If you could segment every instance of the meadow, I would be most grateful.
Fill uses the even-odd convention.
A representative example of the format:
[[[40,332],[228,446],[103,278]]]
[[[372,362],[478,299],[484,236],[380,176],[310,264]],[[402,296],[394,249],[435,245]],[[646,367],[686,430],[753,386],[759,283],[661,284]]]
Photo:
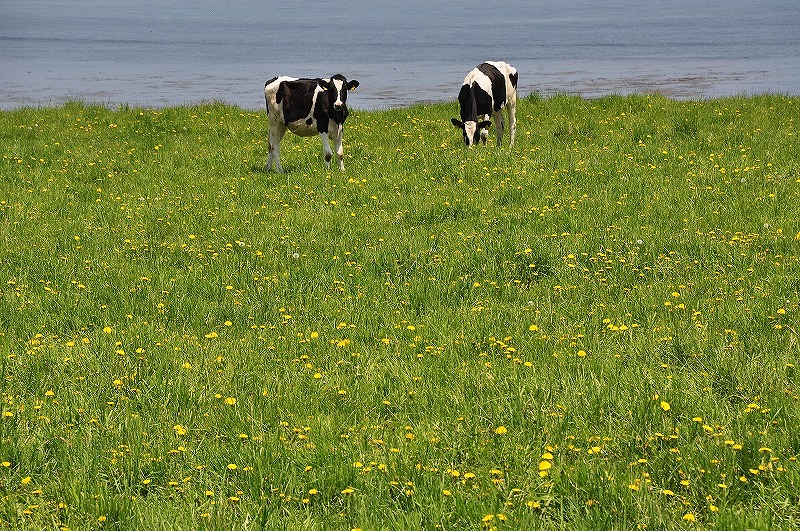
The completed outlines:
[[[680,102],[653,95],[586,98],[530,96],[519,101],[517,145],[465,147],[449,120],[458,109],[451,103],[362,112],[355,91],[344,137],[346,172],[324,170],[319,140],[286,136],[282,145],[283,175],[265,172],[267,114],[218,103],[156,110],[82,104],[0,111],[0,529],[309,529],[313,530],[796,529],[800,526],[800,358],[800,130],[797,98],[776,95]]]

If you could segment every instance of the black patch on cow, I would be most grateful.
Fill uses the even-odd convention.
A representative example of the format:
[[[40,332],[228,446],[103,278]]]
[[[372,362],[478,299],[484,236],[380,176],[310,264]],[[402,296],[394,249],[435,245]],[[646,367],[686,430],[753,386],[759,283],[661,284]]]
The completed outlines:
[[[492,95],[486,93],[476,82],[471,85],[463,84],[458,97],[460,108],[460,112],[462,121],[477,121],[479,116],[493,113],[492,107]]]
[[[477,67],[477,68],[489,78],[491,82],[492,91],[492,95],[494,103],[493,108],[493,112],[497,112],[501,110],[502,106],[505,104],[507,95],[506,90],[505,78],[498,68],[488,63],[483,63]]]
[[[305,119],[311,114],[311,109],[314,93],[319,82],[319,79],[300,79],[292,81],[282,81],[276,93],[276,102],[283,105],[284,121],[288,124],[295,121]]]

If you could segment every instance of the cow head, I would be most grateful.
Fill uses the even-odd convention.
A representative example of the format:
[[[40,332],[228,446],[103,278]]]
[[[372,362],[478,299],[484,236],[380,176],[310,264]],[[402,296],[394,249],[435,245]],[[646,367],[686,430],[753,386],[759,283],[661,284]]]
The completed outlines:
[[[485,145],[488,135],[488,128],[491,124],[490,120],[478,121],[469,120],[464,122],[452,117],[451,121],[454,126],[462,130],[464,144],[467,146],[477,144],[481,139]]]
[[[348,81],[342,74],[333,75],[329,80],[321,79],[318,84],[325,90],[328,95],[329,101],[333,109],[338,111],[343,109],[346,103],[348,90],[353,90],[359,86],[359,82],[355,80]]]

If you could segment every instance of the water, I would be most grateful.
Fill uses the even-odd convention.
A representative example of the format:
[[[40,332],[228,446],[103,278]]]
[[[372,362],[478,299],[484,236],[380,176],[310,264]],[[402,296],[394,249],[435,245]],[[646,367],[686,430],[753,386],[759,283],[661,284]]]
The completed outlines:
[[[349,102],[354,108],[379,109],[432,101],[454,101],[465,73],[484,60],[506,60],[519,69],[521,93],[565,93],[586,96],[656,92],[679,99],[772,93],[800,95],[800,3],[796,0],[662,0],[654,3],[637,0],[506,0],[502,2],[463,0],[348,1],[290,0],[254,3],[242,1],[84,0],[4,0],[0,25],[0,108],[58,104],[70,100],[153,107],[223,100],[246,109],[263,109],[263,82],[278,74],[313,77],[342,73],[362,83]]]

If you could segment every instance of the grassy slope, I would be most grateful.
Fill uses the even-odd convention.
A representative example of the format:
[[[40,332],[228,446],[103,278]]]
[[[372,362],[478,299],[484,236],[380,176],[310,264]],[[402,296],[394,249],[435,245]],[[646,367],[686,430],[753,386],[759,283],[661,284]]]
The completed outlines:
[[[155,110],[71,106],[0,112],[0,334],[3,412],[0,424],[0,524],[81,528],[276,527],[322,529],[632,528],[798,526],[798,456],[797,317],[800,312],[800,172],[796,99],[775,96],[678,103],[652,95],[589,100],[567,97],[521,100],[516,147],[464,149],[449,119],[457,110],[450,104],[352,114],[345,135],[346,174],[323,171],[318,141],[286,136],[281,156],[287,175],[264,173],[266,116],[222,105]]]

